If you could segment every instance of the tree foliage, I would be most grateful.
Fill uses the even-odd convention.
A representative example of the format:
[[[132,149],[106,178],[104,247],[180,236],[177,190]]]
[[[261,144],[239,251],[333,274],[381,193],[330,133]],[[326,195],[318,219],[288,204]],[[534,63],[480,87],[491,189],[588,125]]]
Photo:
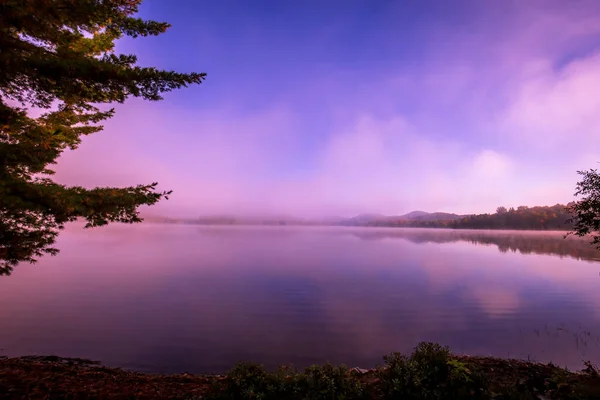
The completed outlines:
[[[416,227],[451,228],[454,229],[501,229],[524,230],[561,230],[565,231],[571,229],[572,225],[569,221],[573,216],[570,210],[572,204],[566,205],[557,204],[553,206],[537,206],[533,207],[519,206],[517,209],[513,208],[498,207],[496,213],[492,214],[486,214],[468,215],[461,218],[450,220],[435,220],[425,221],[403,220],[393,220],[378,221],[367,224],[377,226]]]
[[[98,188],[68,187],[52,181],[52,166],[64,149],[77,149],[82,137],[102,130],[101,122],[113,116],[114,109],[101,108],[103,104],[122,103],[131,95],[153,101],[161,100],[161,93],[203,82],[205,73],[180,73],[139,66],[135,55],[116,54],[114,50],[115,41],[124,36],[132,37],[158,35],[166,31],[169,25],[163,22],[149,21],[134,17],[142,0],[1,0],[0,5],[0,274],[9,274],[15,265],[23,261],[33,262],[44,254],[56,254],[58,250],[52,245],[66,222],[84,218],[87,222],[86,227],[100,226],[112,222],[141,222],[137,210],[140,205],[153,205],[170,193],[156,191],[157,183],[121,188]],[[45,111],[39,118],[31,115],[33,109]]]
[[[587,171],[577,171],[582,176],[582,180],[577,183],[575,195],[581,197],[580,201],[575,202],[570,205],[569,210],[573,215],[570,221],[573,225],[573,230],[569,233],[581,236],[591,235],[592,243],[600,246],[600,174],[594,169]]]

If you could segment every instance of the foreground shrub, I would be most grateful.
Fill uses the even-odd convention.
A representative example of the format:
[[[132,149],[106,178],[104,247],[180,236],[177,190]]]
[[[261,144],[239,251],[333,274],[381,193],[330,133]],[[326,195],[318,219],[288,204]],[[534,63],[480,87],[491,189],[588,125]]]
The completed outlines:
[[[546,365],[516,360],[505,360],[488,357],[453,357],[447,348],[433,343],[419,343],[410,356],[394,353],[384,357],[385,365],[374,371],[363,372],[350,370],[344,366],[335,367],[330,364],[309,367],[301,373],[292,368],[281,368],[275,372],[270,372],[258,364],[240,363],[223,378],[216,378],[211,390],[202,398],[214,400],[228,399],[235,400],[358,400],[366,399],[381,400],[448,400],[453,399],[536,400],[575,400],[600,399],[600,372],[590,364],[586,370],[580,373],[573,373],[550,364]]]
[[[309,400],[347,400],[370,399],[374,400],[411,399],[437,400],[452,399],[534,400],[600,400],[600,370],[588,362],[585,371],[575,373],[555,365],[489,357],[452,356],[445,347],[429,343],[417,345],[412,355],[391,354],[385,358],[386,365],[376,370],[364,371],[329,365],[310,367],[300,373],[292,368],[281,368],[274,373],[257,364],[240,363],[225,376],[173,375],[144,374],[57,357],[42,357],[0,358],[0,399],[85,399],[148,400],[161,399],[184,400],[248,399]]]
[[[300,392],[305,396],[296,398],[319,400],[340,399],[348,400],[365,398],[363,387],[356,376],[352,375],[346,366],[341,366],[335,367],[328,363],[323,366],[314,365],[305,370],[304,374],[300,375],[298,380]]]
[[[470,399],[489,398],[486,390],[487,386],[483,380],[481,374],[473,372],[463,363],[452,358],[448,348],[432,343],[420,343],[409,358],[397,352],[384,357],[385,367],[379,368],[377,374],[380,380],[380,388],[382,397],[386,399],[409,399],[429,400],[452,399]]]
[[[270,373],[261,365],[245,363],[240,363],[229,372],[226,377],[215,385],[209,399],[220,399],[243,400],[249,399],[264,400],[354,400],[366,399],[363,387],[357,377],[352,374],[346,366],[335,367],[328,363],[323,366],[310,366],[302,374],[284,367],[275,373]]]
[[[278,393],[282,390],[276,377],[268,372],[262,365],[250,363],[238,363],[233,369],[229,371],[225,379],[217,384],[214,389],[215,392],[213,396],[216,399],[230,399],[234,400],[239,399],[275,399]]]

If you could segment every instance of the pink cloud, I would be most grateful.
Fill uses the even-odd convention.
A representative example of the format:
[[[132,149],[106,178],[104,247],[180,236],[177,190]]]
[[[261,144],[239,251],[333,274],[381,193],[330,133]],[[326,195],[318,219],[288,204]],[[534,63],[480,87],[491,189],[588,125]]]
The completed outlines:
[[[582,13],[579,8],[556,9],[549,3],[535,3],[536,7],[507,6],[507,25],[491,27],[486,15],[474,21],[470,29],[458,33],[442,27],[430,30],[427,61],[418,68],[365,78],[351,97],[342,71],[338,81],[333,72],[305,84],[299,96],[312,91],[329,105],[320,111],[333,121],[326,132],[307,146],[298,123],[316,118],[279,102],[268,109],[240,112],[239,108],[224,104],[207,111],[175,107],[167,101],[156,104],[133,102],[122,107],[104,132],[86,139],[78,151],[65,154],[57,168],[59,181],[71,184],[120,185],[159,181],[162,187],[175,190],[171,200],[158,206],[155,211],[180,215],[194,215],[217,212],[238,213],[351,214],[361,212],[400,213],[420,209],[460,212],[491,212],[499,205],[546,204],[571,201],[577,169],[593,167],[600,156],[600,99],[591,88],[600,87],[600,56],[585,53],[565,64],[564,59],[580,41],[600,33],[599,18],[592,13]],[[393,107],[398,99],[412,99],[416,110],[406,111]]]

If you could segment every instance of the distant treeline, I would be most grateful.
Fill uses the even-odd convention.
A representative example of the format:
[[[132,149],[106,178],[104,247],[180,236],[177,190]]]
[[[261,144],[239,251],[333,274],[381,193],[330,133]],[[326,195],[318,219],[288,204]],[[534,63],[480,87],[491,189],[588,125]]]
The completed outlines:
[[[253,218],[229,216],[207,216],[194,219],[174,219],[162,217],[150,217],[145,219],[150,221],[162,223],[178,223],[200,225],[247,225],[294,226],[358,226],[391,227],[443,228],[454,229],[497,229],[520,230],[559,230],[564,231],[572,229],[572,224],[567,222],[572,216],[567,209],[570,205],[538,206],[532,207],[522,206],[515,208],[498,207],[495,214],[460,215],[445,213],[435,213],[415,212],[400,216],[364,215],[351,218],[334,218],[314,220],[284,217],[257,217]]]
[[[299,225],[328,225],[317,221],[308,221],[296,219],[260,218],[227,217],[220,217],[202,217],[195,220],[187,221],[183,221],[187,223],[205,225],[250,225],[281,226],[290,225],[294,226]]]
[[[452,220],[416,221],[406,220],[396,220],[390,219],[386,220],[370,221],[363,225],[368,226],[395,227],[423,227],[440,228],[463,229],[503,229],[526,230],[571,230],[572,224],[567,222],[572,216],[568,210],[566,205],[557,204],[553,206],[540,206],[532,207],[522,206],[508,209],[504,207],[498,207],[496,213],[492,214],[488,214],[468,215],[458,219]]]

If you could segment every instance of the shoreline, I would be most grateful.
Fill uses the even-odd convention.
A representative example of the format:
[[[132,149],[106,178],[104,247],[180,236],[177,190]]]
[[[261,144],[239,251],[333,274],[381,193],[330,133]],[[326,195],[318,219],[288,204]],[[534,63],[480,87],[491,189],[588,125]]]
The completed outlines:
[[[88,398],[123,399],[196,399],[257,398],[272,399],[337,398],[342,395],[347,399],[382,399],[403,398],[416,390],[426,391],[429,384],[441,391],[438,398],[567,399],[600,399],[600,376],[597,368],[588,363],[584,370],[576,372],[553,365],[520,360],[450,354],[448,350],[437,345],[425,343],[418,346],[410,357],[393,354],[385,357],[385,366],[372,369],[349,368],[344,366],[335,367],[328,364],[310,367],[302,372],[296,372],[288,367],[277,372],[268,371],[256,364],[239,364],[227,373],[211,375],[189,374],[161,374],[145,373],[104,366],[95,361],[51,356],[0,357],[0,399],[28,398],[33,399]],[[335,382],[335,395],[324,393],[324,382]],[[263,393],[263,397],[248,397],[249,390],[256,394]]]
[[[266,227],[281,228],[290,227],[299,228],[304,227],[309,228],[313,227],[332,228],[364,228],[397,229],[412,229],[435,230],[435,229],[449,231],[504,231],[527,232],[553,232],[566,234],[572,231],[568,229],[536,229],[508,227],[488,227],[484,228],[470,227],[462,227],[440,226],[426,225],[418,226],[364,224],[330,224],[308,223],[285,223],[281,224],[275,223],[212,223],[179,221],[175,222],[165,221],[158,221],[150,219],[143,219],[142,224],[167,225],[179,225],[209,227]]]

